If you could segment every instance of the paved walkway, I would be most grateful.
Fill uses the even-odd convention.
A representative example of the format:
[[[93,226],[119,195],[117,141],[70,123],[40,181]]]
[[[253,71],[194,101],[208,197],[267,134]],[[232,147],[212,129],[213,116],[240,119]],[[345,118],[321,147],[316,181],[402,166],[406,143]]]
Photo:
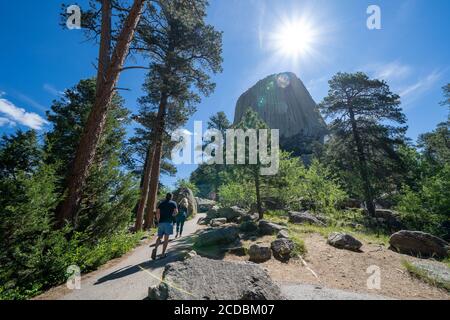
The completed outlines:
[[[53,289],[36,298],[40,300],[54,299],[63,300],[140,300],[145,299],[148,295],[148,290],[150,286],[159,284],[165,265],[180,259],[185,251],[189,251],[192,245],[188,236],[194,233],[201,227],[197,225],[198,218],[204,217],[204,214],[199,214],[193,219],[186,222],[184,229],[184,234],[182,238],[174,240],[172,235],[168,248],[168,257],[164,259],[152,260],[150,258],[152,248],[147,244],[139,246],[126,256],[102,267],[98,270],[82,277],[80,290],[70,290],[64,285]],[[162,246],[158,247],[158,254],[161,254]]]

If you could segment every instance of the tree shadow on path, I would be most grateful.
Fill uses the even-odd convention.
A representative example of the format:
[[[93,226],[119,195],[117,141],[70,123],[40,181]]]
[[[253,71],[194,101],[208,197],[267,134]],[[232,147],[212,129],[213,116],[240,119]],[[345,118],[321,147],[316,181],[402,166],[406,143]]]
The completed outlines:
[[[99,285],[108,281],[112,281],[118,279],[129,276],[136,273],[145,271],[146,270],[151,273],[151,271],[164,267],[168,264],[174,262],[182,260],[189,251],[192,250],[192,247],[194,240],[192,235],[180,239],[174,240],[172,245],[168,248],[167,253],[167,257],[162,259],[158,258],[155,260],[150,260],[150,251],[149,254],[149,260],[139,264],[133,266],[129,266],[121,268],[105,276],[98,279],[93,285]],[[158,252],[161,253],[162,245],[158,248]],[[156,274],[154,278],[158,278]],[[150,246],[151,248],[154,244]]]

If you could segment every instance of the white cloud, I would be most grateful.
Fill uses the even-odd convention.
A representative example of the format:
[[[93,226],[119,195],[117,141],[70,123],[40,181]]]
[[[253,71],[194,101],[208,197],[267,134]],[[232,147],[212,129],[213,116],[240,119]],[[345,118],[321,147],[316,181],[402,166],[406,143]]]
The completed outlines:
[[[421,93],[431,88],[441,77],[441,73],[435,70],[436,71],[431,72],[429,75],[424,78],[419,79],[417,82],[406,87],[400,92],[400,96],[403,97],[412,96],[410,95]]]
[[[58,97],[63,95],[65,93],[60,91],[59,91],[52,85],[47,83],[43,85],[43,89],[47,92],[51,94],[51,95],[58,96]]]
[[[0,117],[0,127],[6,126],[10,126],[11,127],[15,126],[16,124],[15,122],[10,120],[10,119],[2,117]]]
[[[5,99],[0,99],[0,113],[2,113],[12,122],[16,122],[32,129],[38,130],[42,129],[43,126],[48,123],[47,121],[36,113],[28,112],[24,108],[19,108],[9,101]]]
[[[365,68],[375,78],[385,80],[390,82],[392,81],[401,80],[406,78],[412,74],[413,70],[411,66],[403,64],[397,61],[392,61],[392,62],[381,64],[381,63],[370,65]]]

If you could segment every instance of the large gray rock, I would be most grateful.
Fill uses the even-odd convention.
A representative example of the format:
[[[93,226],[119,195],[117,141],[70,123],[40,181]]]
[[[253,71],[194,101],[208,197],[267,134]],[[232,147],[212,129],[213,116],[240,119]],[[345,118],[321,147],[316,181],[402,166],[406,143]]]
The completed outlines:
[[[237,124],[245,114],[248,109],[253,109],[270,128],[275,129],[280,129],[280,138],[291,138],[296,136],[307,137],[315,137],[321,141],[326,132],[326,126],[324,121],[321,116],[316,104],[302,82],[294,73],[287,72],[285,73],[271,75],[260,81],[255,85],[239,97],[236,105],[234,123]]]
[[[188,216],[194,216],[198,213],[197,206],[197,202],[192,191],[188,188],[186,188],[182,187],[174,192],[174,200],[178,205],[180,202],[184,197],[187,198],[189,205],[188,212]]]
[[[202,198],[196,197],[195,200],[196,198],[198,212],[206,212],[210,209],[215,205],[216,205],[216,201]]]
[[[288,212],[289,218],[289,222],[296,224],[311,224],[315,225],[324,226],[325,224],[313,215],[307,211],[301,212],[290,211]]]
[[[218,216],[222,218],[226,218],[228,222],[239,222],[243,218],[242,217],[247,215],[247,212],[243,209],[240,208],[236,206],[232,206],[234,207],[220,208],[218,211]]]
[[[431,257],[444,258],[449,256],[449,244],[444,240],[430,234],[418,231],[413,231],[403,230],[392,234],[389,241],[391,248],[401,253],[407,254],[415,256],[419,256],[424,258]]]
[[[432,263],[425,261],[420,261],[418,262],[412,262],[411,264],[413,267],[415,272],[420,274],[424,276],[439,286],[450,289],[450,268],[445,265],[446,264],[440,263]]]
[[[258,226],[259,232],[263,235],[271,235],[276,234],[280,231],[288,228],[285,227],[265,220],[260,220],[258,224]]]
[[[345,249],[353,251],[359,251],[362,245],[362,243],[358,240],[352,236],[348,234],[337,232],[335,232],[330,234],[326,242],[330,245],[340,249]]]
[[[213,228],[205,229],[200,231],[196,240],[196,245],[202,247],[217,245],[227,244],[232,243],[239,240],[239,229],[235,226],[224,226],[226,227]]]
[[[285,229],[281,230],[277,233],[277,239],[288,239],[290,238],[289,235],[288,231]]]
[[[193,257],[179,262],[172,263],[166,266],[163,275],[164,282],[155,287],[149,288],[149,298],[155,300],[279,300],[284,299],[278,286],[273,282],[268,274],[259,266],[253,263],[248,262],[240,263],[208,259],[198,256]]]
[[[216,205],[214,205],[207,211],[206,218],[210,220],[212,219],[219,218],[219,213],[220,207]]]
[[[218,227],[223,225],[227,223],[227,219],[225,218],[215,218],[210,221],[210,225],[213,227]]]
[[[291,257],[292,251],[293,251],[295,246],[292,240],[288,239],[276,239],[271,243],[271,247],[273,254],[273,255],[276,259],[284,262],[288,261]]]
[[[375,212],[375,219],[376,217],[378,223],[383,225],[385,226],[392,231],[398,231],[403,229],[404,225],[401,223],[400,218],[398,213],[394,211],[386,209],[376,209]]]
[[[250,257],[249,260],[253,262],[260,263],[270,260],[272,256],[271,248],[268,244],[258,243],[250,246],[248,253]]]

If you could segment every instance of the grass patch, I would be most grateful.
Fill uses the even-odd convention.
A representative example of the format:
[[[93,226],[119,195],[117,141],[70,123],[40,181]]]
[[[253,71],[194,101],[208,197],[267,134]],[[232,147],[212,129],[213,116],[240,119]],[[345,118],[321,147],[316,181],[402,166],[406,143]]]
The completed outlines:
[[[429,273],[415,266],[409,262],[403,259],[402,264],[410,274],[411,275],[433,286],[444,289],[450,292],[450,282],[443,279],[437,279],[433,277],[430,276]],[[448,262],[445,263],[448,265]]]
[[[350,234],[357,238],[366,242],[380,244],[387,246],[389,242],[389,236],[384,234],[378,234],[375,232],[368,230],[356,230],[350,227],[346,227],[333,225],[329,226],[320,226],[305,224],[293,224],[288,222],[288,217],[287,212],[279,210],[265,212],[265,219],[278,224],[286,226],[293,241],[297,241],[298,243],[299,251],[304,250],[306,253],[306,248],[302,239],[302,236],[306,234],[315,233],[319,234],[326,238],[333,232],[341,232]]]

